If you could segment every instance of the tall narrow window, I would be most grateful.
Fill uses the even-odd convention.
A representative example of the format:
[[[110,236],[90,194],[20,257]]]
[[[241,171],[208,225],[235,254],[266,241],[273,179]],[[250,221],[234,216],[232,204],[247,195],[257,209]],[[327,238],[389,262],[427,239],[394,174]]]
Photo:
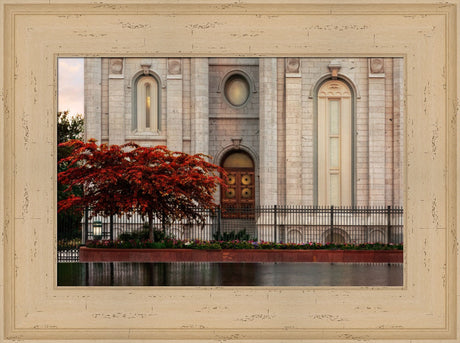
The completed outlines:
[[[145,111],[146,128],[150,128],[150,124],[151,106],[151,100],[150,83],[146,83],[145,86],[146,90],[145,105],[146,110]]]
[[[135,112],[133,116],[133,129],[139,132],[148,131],[158,131],[159,127],[158,90],[158,83],[154,77],[150,76],[142,76],[137,80],[135,90],[136,103]]]
[[[317,130],[318,154],[318,205],[352,205],[352,102],[351,93],[348,87],[344,82],[336,80],[331,80],[323,84],[318,91],[318,126]]]

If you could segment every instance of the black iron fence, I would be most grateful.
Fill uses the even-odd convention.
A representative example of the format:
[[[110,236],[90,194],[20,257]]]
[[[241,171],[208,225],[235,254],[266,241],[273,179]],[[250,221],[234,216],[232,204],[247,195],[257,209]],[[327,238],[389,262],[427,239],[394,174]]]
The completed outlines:
[[[259,207],[218,208],[213,211],[206,209],[197,209],[203,217],[205,222],[187,221],[167,222],[158,218],[154,218],[153,226],[157,237],[167,236],[183,240],[191,239],[210,240],[253,240],[271,242],[298,243],[348,243],[353,244],[370,243],[399,244],[403,242],[403,207],[340,207],[330,206],[326,207],[316,206],[263,206]],[[80,239],[83,244],[88,240],[99,239],[116,239],[135,235],[140,238],[148,236],[148,227],[147,218],[134,213],[130,216],[115,216],[108,218],[96,216],[92,217],[88,210],[82,217],[77,229],[72,217],[67,227],[64,220],[59,220],[58,231],[58,236],[70,239]],[[58,245],[58,262],[78,261],[78,249],[63,246],[61,250]]]
[[[197,209],[204,219],[203,223],[192,221],[181,221],[167,222],[155,217],[152,225],[159,235],[164,235],[178,239],[223,240],[235,239],[273,242],[298,243],[312,242],[323,243],[391,243],[398,244],[403,242],[403,209],[399,207],[340,207],[330,206],[326,207],[316,206],[263,206],[248,208],[217,208],[214,212],[207,209]],[[87,240],[98,239],[118,239],[123,234],[147,235],[148,229],[147,218],[134,214],[130,216],[115,216],[111,218],[93,217],[88,212],[82,217],[79,230],[71,229],[80,235],[83,243]],[[59,227],[60,231],[65,231],[65,227]]]
[[[78,247],[73,249],[58,249],[57,254],[57,261],[60,262],[78,262],[79,260],[79,251]]]

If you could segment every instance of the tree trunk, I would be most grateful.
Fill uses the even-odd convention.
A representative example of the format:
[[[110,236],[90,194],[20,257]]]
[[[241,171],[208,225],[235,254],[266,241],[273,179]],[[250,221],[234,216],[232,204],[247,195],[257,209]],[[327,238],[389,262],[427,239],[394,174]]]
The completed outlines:
[[[153,213],[149,212],[148,214],[149,228],[149,237],[150,241],[154,242],[154,237],[153,220]]]

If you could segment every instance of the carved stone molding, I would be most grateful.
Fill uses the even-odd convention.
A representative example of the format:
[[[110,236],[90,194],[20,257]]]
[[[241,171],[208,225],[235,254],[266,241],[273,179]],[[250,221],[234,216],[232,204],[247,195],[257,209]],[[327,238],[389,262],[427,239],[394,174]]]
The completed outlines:
[[[286,61],[286,73],[299,73],[300,71],[300,58],[287,58]]]
[[[168,74],[171,75],[180,75],[182,71],[181,70],[181,59],[168,59]]]
[[[341,65],[339,61],[337,60],[333,60],[329,63],[328,68],[331,73],[332,79],[337,79],[338,73],[340,71],[341,67]]]
[[[151,66],[151,64],[149,63],[143,63],[142,62],[141,67],[143,70],[144,75],[148,75],[149,74],[149,70]]]
[[[232,138],[231,140],[232,142],[232,146],[233,144],[234,149],[239,149],[242,141],[242,138]]]
[[[123,59],[121,58],[111,58],[110,61],[110,74],[115,75],[122,75],[123,73]]]
[[[382,58],[371,58],[369,63],[370,73],[375,74],[383,74],[384,72],[384,59]]]

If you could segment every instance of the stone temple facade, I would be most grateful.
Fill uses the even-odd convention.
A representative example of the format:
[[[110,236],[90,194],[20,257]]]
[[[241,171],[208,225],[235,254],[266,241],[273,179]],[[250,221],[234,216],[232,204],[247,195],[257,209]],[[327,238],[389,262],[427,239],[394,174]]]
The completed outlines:
[[[229,189],[215,197],[224,205],[249,205],[253,206],[276,205],[392,206],[401,206],[403,202],[403,191],[404,60],[399,58],[289,58],[85,58],[85,139],[94,138],[99,142],[117,145],[132,141],[145,146],[165,145],[171,150],[210,155],[214,163],[221,165],[229,171]]]

